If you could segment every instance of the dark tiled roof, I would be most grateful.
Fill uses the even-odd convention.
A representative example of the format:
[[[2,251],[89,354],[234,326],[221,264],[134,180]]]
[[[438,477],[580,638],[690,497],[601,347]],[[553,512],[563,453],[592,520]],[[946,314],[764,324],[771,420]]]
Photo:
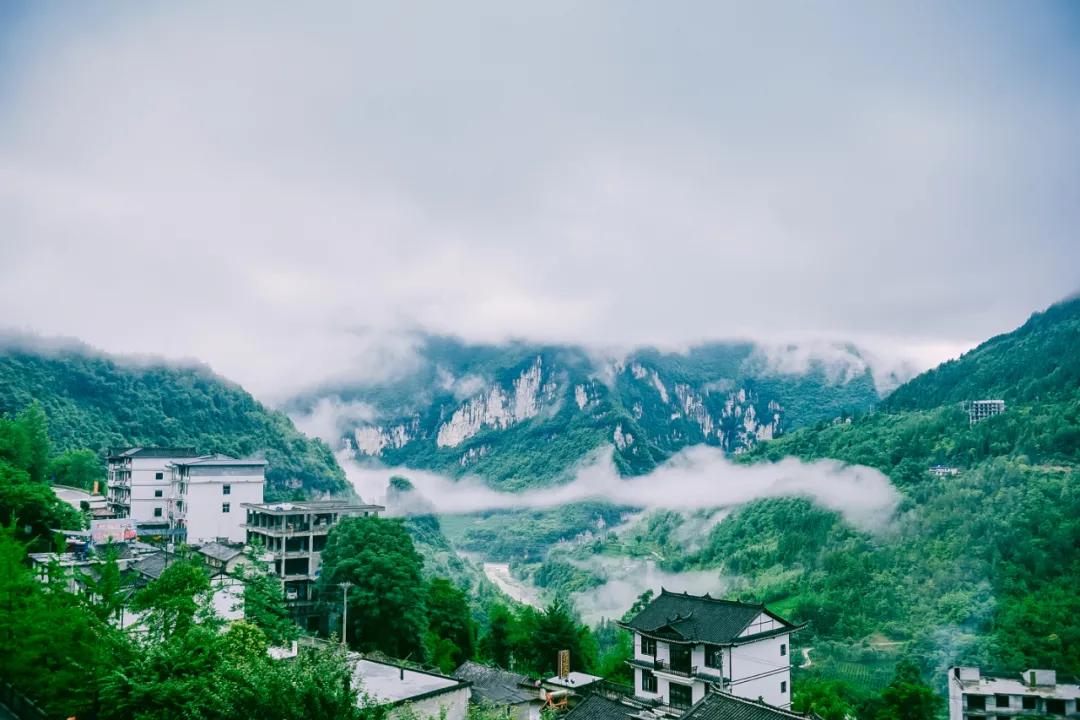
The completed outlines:
[[[471,682],[473,698],[499,705],[506,705],[539,700],[539,692],[534,683],[524,676],[470,661],[466,661],[453,672],[454,677]]]
[[[713,598],[708,595],[700,596],[672,593],[662,589],[660,594],[626,625],[631,628],[655,636],[677,641],[681,640],[719,644],[730,644],[765,609],[763,605],[738,602]],[[776,618],[788,628],[795,627],[786,621]]]
[[[141,574],[152,579],[156,579],[160,577],[164,570],[175,561],[175,557],[165,552],[159,552],[144,557],[133,563],[132,568]]]
[[[199,553],[213,559],[223,563],[227,563],[238,556],[242,555],[243,551],[240,549],[216,542],[211,542],[203,545],[199,548]]]
[[[109,453],[110,459],[117,458],[131,458],[135,457],[150,458],[195,457],[199,455],[195,448],[191,447],[132,447],[130,448],[119,448],[111,449]]]
[[[759,701],[755,701],[720,692],[710,692],[682,716],[681,720],[806,720],[817,716],[797,713],[772,706]]]
[[[629,716],[639,711],[638,709],[608,698],[598,694],[588,694],[583,700],[567,713],[564,720],[627,720]]]

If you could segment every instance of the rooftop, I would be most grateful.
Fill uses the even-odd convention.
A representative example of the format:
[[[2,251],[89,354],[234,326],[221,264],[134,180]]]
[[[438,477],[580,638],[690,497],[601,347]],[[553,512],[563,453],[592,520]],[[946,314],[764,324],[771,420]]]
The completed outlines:
[[[599,694],[589,694],[568,712],[564,720],[626,720],[640,711],[639,707],[623,703],[603,696]]]
[[[210,542],[201,546],[198,551],[202,555],[221,562],[226,563],[243,554],[243,549],[216,542]]]
[[[229,456],[221,454],[215,454],[201,456],[188,460],[184,460],[172,463],[173,465],[186,467],[193,466],[208,467],[231,466],[265,466],[268,464],[265,460],[255,459],[239,459]]]
[[[130,458],[174,458],[195,457],[199,455],[194,447],[131,447],[110,449],[108,460],[116,460]]]
[[[397,704],[413,701],[455,690],[469,687],[469,683],[456,678],[430,672],[408,668],[400,665],[363,658],[358,653],[349,653],[349,659],[353,666],[353,683],[362,687],[363,691],[380,703]]]
[[[151,579],[158,579],[167,567],[176,561],[176,555],[162,551],[145,556],[132,564],[132,569],[145,576]]]
[[[652,636],[676,642],[700,642],[716,644],[732,644],[759,614],[764,613],[781,624],[783,633],[795,630],[796,626],[767,610],[763,604],[754,604],[714,598],[708,595],[697,596],[686,593],[673,593],[661,588],[661,594],[624,626]]]
[[[525,676],[471,661],[467,661],[454,671],[453,675],[457,678],[472,683],[472,697],[498,705],[506,705],[540,700],[537,684]]]
[[[994,694],[1025,695],[1059,699],[1080,699],[1080,686],[1073,678],[1073,682],[1056,682],[1052,684],[1042,684],[1034,685],[1024,682],[1024,676],[1021,672],[1014,675],[1003,674],[994,676],[984,675],[969,679],[961,679],[956,677],[953,671],[950,671],[950,681],[958,683],[964,693],[989,695]]]
[[[572,671],[565,677],[556,675],[544,681],[545,683],[561,687],[572,688],[580,688],[585,687],[603,679],[601,677],[580,672]]]
[[[356,503],[346,500],[329,500],[327,501],[310,501],[267,503],[242,503],[243,507],[254,511],[271,514],[291,514],[304,513],[380,511],[386,510],[383,506],[371,504]]]
[[[769,705],[761,701],[750,700],[721,692],[709,692],[682,716],[682,720],[805,720],[816,716],[799,713]]]

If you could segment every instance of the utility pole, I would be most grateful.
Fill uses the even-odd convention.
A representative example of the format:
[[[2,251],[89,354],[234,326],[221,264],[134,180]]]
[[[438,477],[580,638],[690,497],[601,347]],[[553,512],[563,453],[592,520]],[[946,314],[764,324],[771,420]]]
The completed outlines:
[[[342,631],[341,644],[346,647],[347,644],[346,638],[347,632],[347,601],[348,591],[352,584],[350,581],[345,581],[338,584],[343,590],[343,608]]]

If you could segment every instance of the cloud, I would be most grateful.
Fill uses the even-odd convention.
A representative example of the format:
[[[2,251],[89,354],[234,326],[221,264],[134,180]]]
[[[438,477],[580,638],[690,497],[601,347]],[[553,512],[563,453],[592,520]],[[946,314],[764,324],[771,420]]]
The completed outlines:
[[[331,447],[338,447],[344,434],[359,422],[369,422],[375,419],[376,411],[370,404],[358,401],[344,402],[339,397],[322,397],[306,412],[294,412],[289,415],[300,431],[310,436],[322,439]]]
[[[1075,74],[1080,51],[1066,6],[851,4],[696,3],[677,13],[663,5],[600,2],[587,4],[470,2],[436,5],[331,2],[301,12],[290,3],[140,4],[106,10],[74,2],[60,9],[31,4],[6,12],[0,35],[0,302],[8,324],[79,338],[108,351],[198,358],[269,400],[345,378],[376,381],[409,356],[409,333],[420,329],[482,342],[512,338],[602,346],[667,345],[746,336],[783,343],[817,337],[882,340],[883,347],[930,359],[1003,330],[1080,285],[1077,189],[1080,116]]]
[[[510,493],[491,488],[473,476],[454,481],[438,474],[402,468],[384,468],[359,464],[340,455],[347,474],[359,493],[368,501],[384,500],[387,481],[392,474],[406,475],[413,483],[421,504],[417,512],[429,512],[432,503],[442,515],[519,508],[548,508],[591,500],[605,500],[614,504],[644,508],[687,511],[738,506],[760,498],[795,496],[807,497],[823,507],[837,511],[853,526],[872,533],[888,527],[901,498],[887,477],[875,469],[827,460],[806,463],[791,457],[776,463],[744,465],[731,462],[716,448],[700,445],[687,448],[647,475],[625,478],[618,476],[609,447],[580,464],[569,484]],[[396,512],[409,514],[409,506],[396,508]]]

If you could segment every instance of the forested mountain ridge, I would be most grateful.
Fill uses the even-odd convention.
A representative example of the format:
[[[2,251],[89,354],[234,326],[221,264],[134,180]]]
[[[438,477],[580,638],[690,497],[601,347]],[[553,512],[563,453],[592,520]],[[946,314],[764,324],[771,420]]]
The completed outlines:
[[[110,447],[129,445],[195,446],[200,452],[220,452],[240,457],[263,456],[267,461],[267,496],[282,496],[299,491],[317,493],[335,493],[349,490],[344,474],[329,448],[323,442],[303,436],[285,414],[266,408],[241,387],[214,374],[206,366],[168,364],[156,361],[132,363],[74,344],[41,349],[33,338],[10,339],[0,346],[0,414],[12,414],[37,401],[48,415],[51,440],[56,451],[87,448],[102,454]]]
[[[1014,331],[991,338],[957,359],[949,361],[912,379],[892,393],[881,407],[886,410],[926,409],[971,400],[996,398],[1014,402],[1050,401],[1074,396],[1080,383],[1080,297],[1076,296],[1032,315],[1028,321]]]
[[[526,344],[470,345],[448,338],[426,337],[420,351],[421,363],[409,376],[386,385],[331,387],[289,403],[290,412],[303,415],[325,401],[360,404],[370,417],[348,421],[339,427],[340,441],[362,457],[374,457],[387,464],[437,470],[451,475],[476,474],[510,489],[553,481],[601,445],[613,445],[615,465],[625,476],[648,472],[677,450],[703,442],[736,454],[791,428],[868,409],[879,399],[872,370],[855,347],[830,345],[827,356],[801,355],[795,362],[796,347],[768,350],[748,342],[713,343],[696,347],[682,354],[643,348],[617,360],[601,358],[581,347]]]

